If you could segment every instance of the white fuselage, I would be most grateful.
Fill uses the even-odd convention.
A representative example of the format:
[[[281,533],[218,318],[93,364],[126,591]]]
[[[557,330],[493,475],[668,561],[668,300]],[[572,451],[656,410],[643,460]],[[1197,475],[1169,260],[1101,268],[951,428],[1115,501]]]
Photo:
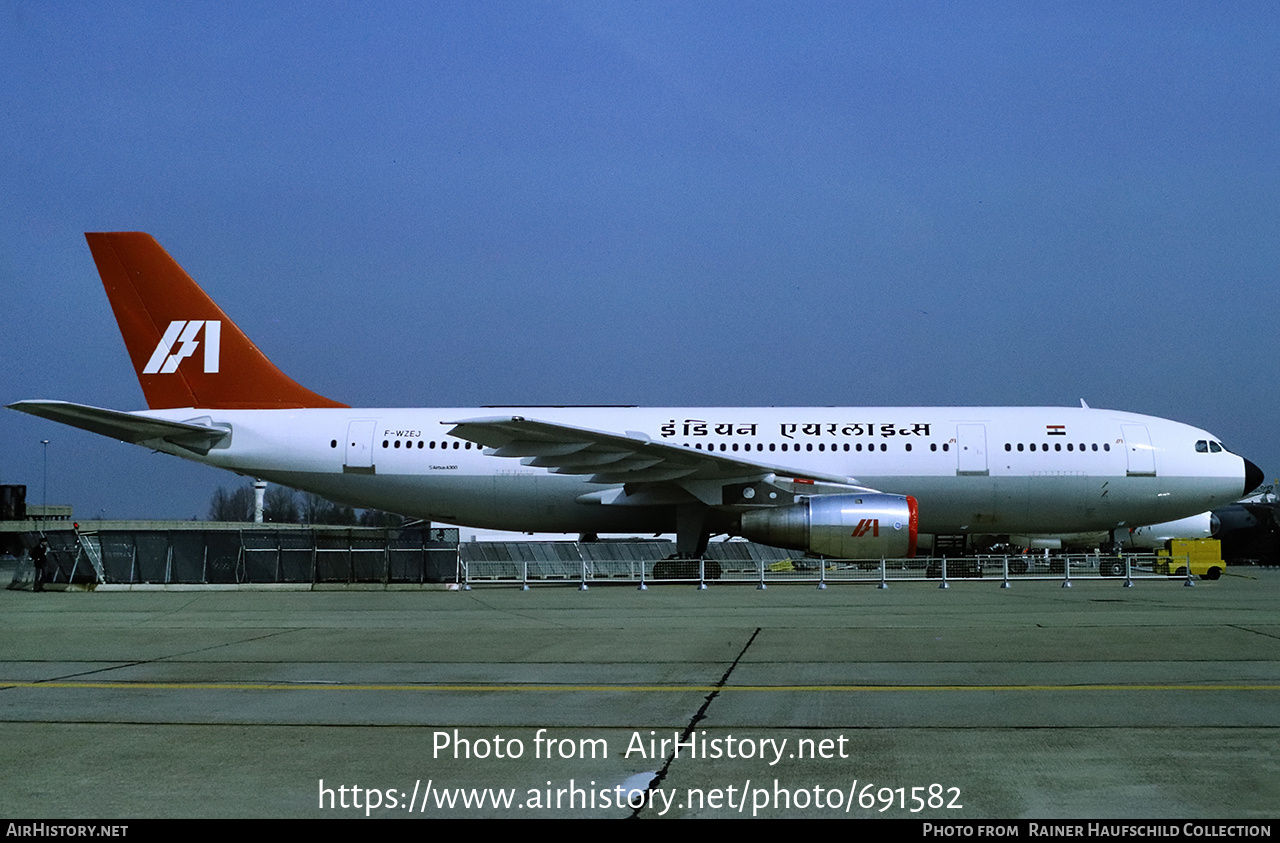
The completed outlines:
[[[753,463],[782,478],[789,470],[847,477],[851,483],[917,499],[921,533],[1053,533],[1095,531],[1175,520],[1236,500],[1244,492],[1245,460],[1219,447],[1213,435],[1188,425],[1149,416],[1091,408],[705,408],[529,407],[524,408],[223,410],[187,409],[144,411],[139,416],[228,426],[232,435],[204,456],[164,442],[146,443],[168,453],[308,491],[361,508],[376,508],[432,520],[492,529],[547,532],[671,531],[675,521],[670,507],[585,503],[582,496],[609,488],[581,474],[553,473],[448,434],[454,422],[499,413],[618,434],[644,434],[651,440]],[[1211,440],[1218,450],[1196,449]]]

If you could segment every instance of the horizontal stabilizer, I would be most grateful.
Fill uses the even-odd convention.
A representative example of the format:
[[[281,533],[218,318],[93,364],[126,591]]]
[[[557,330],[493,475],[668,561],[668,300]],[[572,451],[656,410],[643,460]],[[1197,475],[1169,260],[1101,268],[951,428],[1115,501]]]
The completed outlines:
[[[206,425],[157,419],[126,412],[61,401],[22,401],[8,405],[9,408],[72,426],[133,444],[139,444],[151,441],[164,441],[203,455],[231,434],[228,429]]]

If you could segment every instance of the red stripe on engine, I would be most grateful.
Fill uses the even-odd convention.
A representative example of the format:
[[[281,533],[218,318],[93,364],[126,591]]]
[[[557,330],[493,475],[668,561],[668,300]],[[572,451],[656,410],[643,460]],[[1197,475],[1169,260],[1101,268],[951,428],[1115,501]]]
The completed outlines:
[[[916,557],[918,534],[918,505],[916,499],[911,496],[907,496],[906,499],[909,509],[909,542],[907,554],[908,559]]]

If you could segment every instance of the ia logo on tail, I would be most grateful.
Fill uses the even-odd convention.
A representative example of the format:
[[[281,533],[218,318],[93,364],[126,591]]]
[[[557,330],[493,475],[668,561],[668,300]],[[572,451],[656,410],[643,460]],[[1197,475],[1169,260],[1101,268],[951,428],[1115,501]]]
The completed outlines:
[[[182,360],[194,354],[200,344],[196,337],[202,327],[204,347],[203,372],[216,374],[219,370],[221,321],[215,320],[177,320],[170,323],[143,370],[143,374],[165,374],[174,372]],[[179,346],[173,351],[175,343]]]

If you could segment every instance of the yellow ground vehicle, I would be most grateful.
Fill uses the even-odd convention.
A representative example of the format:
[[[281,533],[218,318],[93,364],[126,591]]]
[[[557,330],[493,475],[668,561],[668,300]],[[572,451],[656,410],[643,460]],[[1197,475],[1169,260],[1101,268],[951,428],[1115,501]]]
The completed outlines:
[[[1204,579],[1217,580],[1225,570],[1225,564],[1221,558],[1221,545],[1218,539],[1206,539],[1190,540],[1174,539],[1165,542],[1165,549],[1157,552],[1157,557],[1168,557],[1156,561],[1155,572],[1175,576],[1186,576],[1187,572],[1186,567],[1189,561],[1191,574]]]

